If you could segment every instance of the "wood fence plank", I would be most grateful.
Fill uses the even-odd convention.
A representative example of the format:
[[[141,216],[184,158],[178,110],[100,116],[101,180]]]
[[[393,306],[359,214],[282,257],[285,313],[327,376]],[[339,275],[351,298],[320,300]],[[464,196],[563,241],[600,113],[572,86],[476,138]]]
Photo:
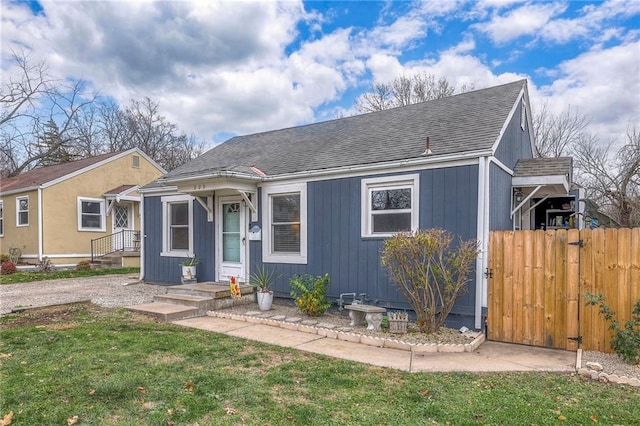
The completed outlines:
[[[488,335],[490,340],[502,341],[502,317],[503,279],[502,267],[503,261],[503,232],[496,231],[491,233],[490,241],[491,245],[491,249],[489,259],[490,269],[494,272],[489,284],[490,292],[488,302]]]
[[[502,319],[503,335],[504,342],[513,342],[513,262],[514,258],[513,253],[513,232],[508,231],[504,233],[504,245],[503,249],[505,254],[503,257],[503,285],[502,289],[503,293],[503,307],[502,305],[503,313]]]
[[[618,321],[622,324],[631,319],[631,283],[630,279],[631,273],[631,229],[627,228],[618,229],[617,254],[617,290],[615,299],[611,297],[610,301],[615,302],[614,310],[616,311]]]
[[[593,282],[592,289],[594,295],[604,294],[605,288],[605,271],[606,267],[605,258],[605,234],[604,229],[597,229],[592,232],[593,240]],[[605,344],[606,340],[607,325],[604,319],[601,315],[597,314],[598,308],[594,305],[595,313],[593,321],[593,333],[592,341],[593,347],[587,349],[595,350],[605,352],[607,347]]]
[[[569,230],[567,234],[567,240],[568,244],[567,251],[566,287],[566,332],[567,338],[579,336],[579,273],[581,249],[579,245],[573,245],[569,243],[577,243],[579,240],[579,230]],[[566,349],[573,350],[578,350],[578,342],[575,340],[567,340],[566,345]]]
[[[556,231],[556,239],[555,243],[556,253],[555,276],[554,309],[555,320],[553,324],[554,343],[553,347],[566,349],[568,344],[567,325],[570,320],[567,316],[567,258],[568,246],[567,231],[563,229]]]
[[[513,269],[513,292],[512,315],[512,341],[517,342],[524,342],[524,325],[523,321],[524,311],[524,305],[523,301],[526,284],[524,281],[524,259],[523,232],[513,232],[513,249],[511,258],[513,259],[512,265]]]
[[[523,245],[524,249],[522,254],[524,263],[523,268],[523,275],[521,285],[524,289],[523,300],[523,338],[522,343],[532,345],[534,340],[534,325],[535,305],[533,279],[534,245],[534,231],[522,231],[523,239]]]
[[[579,302],[580,306],[580,334],[583,338],[583,349],[594,347],[593,336],[594,338],[594,322],[598,316],[597,308],[591,306],[587,306],[585,296],[588,293],[593,293],[593,256],[594,248],[592,238],[593,231],[586,229],[580,230],[580,238],[583,242],[583,246],[580,253],[580,298]]]
[[[631,302],[633,307],[640,299],[640,227],[632,229],[631,242]]]
[[[548,347],[555,347],[554,336],[553,332],[554,330],[555,315],[554,310],[555,302],[554,298],[555,286],[555,264],[556,258],[555,251],[555,231],[545,231],[545,253],[546,251],[544,274],[545,272],[544,285],[544,345]]]
[[[545,262],[545,231],[541,230],[534,231],[534,242],[535,246],[534,253],[534,276],[533,281],[535,305],[534,314],[534,333],[533,344],[537,346],[544,346],[544,335],[545,313],[544,306],[545,300],[544,296],[545,274],[544,270]]]
[[[617,306],[616,300],[618,289],[617,283],[618,273],[618,242],[618,229],[609,228],[605,230],[605,259],[604,282],[604,288],[603,293],[606,303],[610,305],[615,310]],[[605,323],[607,330],[605,334],[604,344],[605,348],[610,348],[610,344],[612,333],[608,328],[611,323]]]

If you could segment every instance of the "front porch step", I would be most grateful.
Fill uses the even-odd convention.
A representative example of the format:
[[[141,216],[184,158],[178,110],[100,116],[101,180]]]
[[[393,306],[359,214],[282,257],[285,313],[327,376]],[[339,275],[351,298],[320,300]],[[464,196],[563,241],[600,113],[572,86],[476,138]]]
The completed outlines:
[[[149,303],[125,307],[133,312],[137,312],[153,316],[164,322],[169,322],[177,320],[201,316],[203,315],[198,313],[198,307],[187,306],[169,303],[152,302],[154,303]]]
[[[228,283],[200,282],[201,283],[178,285],[168,287],[168,293],[173,294],[182,294],[195,295],[205,297],[210,297],[216,299],[222,299],[231,297],[230,289]],[[254,288],[249,285],[240,284],[240,290],[242,295],[253,294]]]
[[[160,320],[166,322],[200,316],[204,316],[207,312],[239,305],[255,303],[254,288],[248,285],[240,285],[241,295],[240,299],[233,299],[230,294],[229,283],[224,283],[203,282],[199,283],[169,286],[166,294],[156,295],[153,303],[129,306],[126,308],[132,311],[143,313],[154,316]]]

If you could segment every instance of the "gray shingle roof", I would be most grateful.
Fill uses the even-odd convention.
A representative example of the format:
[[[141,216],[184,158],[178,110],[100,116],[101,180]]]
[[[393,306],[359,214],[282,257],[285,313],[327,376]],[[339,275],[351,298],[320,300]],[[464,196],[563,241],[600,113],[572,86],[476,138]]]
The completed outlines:
[[[543,158],[521,159],[518,161],[514,169],[514,177],[548,176],[555,175],[565,175],[572,176],[572,157],[559,157],[557,158]]]
[[[305,171],[329,169],[346,166],[364,165],[389,161],[419,158],[425,150],[426,137],[429,136],[433,156],[459,153],[490,149],[496,141],[521,91],[526,84],[526,79],[512,83],[402,107],[318,123],[272,131],[235,137],[215,147],[199,157],[169,173],[166,178],[180,178],[201,175],[226,170],[247,170],[253,165],[268,175],[277,175]]]

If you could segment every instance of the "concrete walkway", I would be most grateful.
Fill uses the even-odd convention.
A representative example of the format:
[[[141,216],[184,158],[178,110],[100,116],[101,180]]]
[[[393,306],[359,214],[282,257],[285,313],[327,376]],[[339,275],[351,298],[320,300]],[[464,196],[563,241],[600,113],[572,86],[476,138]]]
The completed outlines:
[[[441,372],[456,371],[479,372],[506,372],[525,371],[576,372],[576,352],[485,341],[475,352],[453,353],[415,353],[403,350],[375,347],[282,328],[236,320],[206,316],[176,321],[175,324],[291,348],[382,367],[388,367],[411,372]]]

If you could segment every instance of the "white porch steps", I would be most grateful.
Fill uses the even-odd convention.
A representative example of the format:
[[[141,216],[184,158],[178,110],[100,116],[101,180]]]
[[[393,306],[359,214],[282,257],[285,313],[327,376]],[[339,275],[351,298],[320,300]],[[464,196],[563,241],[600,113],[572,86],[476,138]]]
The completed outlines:
[[[255,302],[254,289],[248,285],[240,285],[241,298],[237,300],[231,298],[229,285],[225,283],[204,282],[200,283],[171,286],[166,294],[156,295],[153,303],[128,306],[129,310],[153,316],[163,322],[168,322],[183,319],[204,316],[207,311],[216,310]]]

